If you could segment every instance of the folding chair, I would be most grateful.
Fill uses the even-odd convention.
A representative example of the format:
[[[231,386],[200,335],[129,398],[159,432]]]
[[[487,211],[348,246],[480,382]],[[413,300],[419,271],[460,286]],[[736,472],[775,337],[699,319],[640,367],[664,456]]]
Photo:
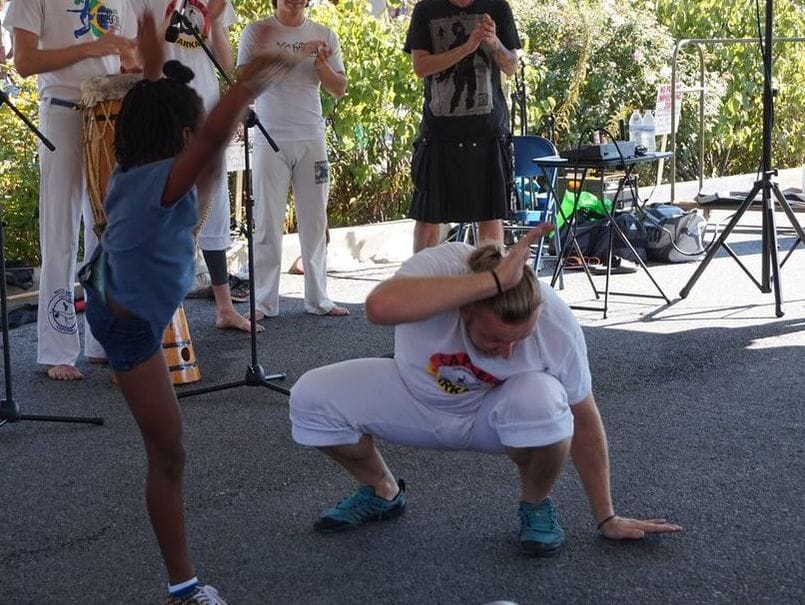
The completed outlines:
[[[557,202],[554,195],[557,173],[557,168],[541,168],[532,161],[534,157],[540,157],[558,155],[558,151],[551,141],[543,137],[534,135],[512,136],[514,156],[514,206],[511,219],[516,232],[543,222],[550,222],[556,225]],[[543,260],[549,256],[543,251],[546,243],[544,236],[534,246],[534,268],[537,274],[542,267]],[[555,251],[562,250],[558,229],[553,234]],[[551,255],[552,259],[557,255]]]

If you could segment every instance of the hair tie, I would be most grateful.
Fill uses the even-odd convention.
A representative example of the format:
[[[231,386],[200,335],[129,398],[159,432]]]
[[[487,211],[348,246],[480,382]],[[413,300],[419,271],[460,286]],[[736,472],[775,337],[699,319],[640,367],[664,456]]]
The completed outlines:
[[[497,294],[499,295],[503,293],[503,290],[498,276],[495,270],[494,269],[490,269],[490,271],[495,281],[497,288]]]

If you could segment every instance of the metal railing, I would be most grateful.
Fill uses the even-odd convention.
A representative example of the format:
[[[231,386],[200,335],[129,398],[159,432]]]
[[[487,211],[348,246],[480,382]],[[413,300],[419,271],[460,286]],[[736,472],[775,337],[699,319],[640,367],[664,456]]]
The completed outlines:
[[[699,57],[699,86],[681,89],[681,93],[699,92],[699,139],[700,143],[699,156],[699,193],[702,189],[704,178],[702,172],[704,164],[705,143],[704,138],[704,122],[705,72],[706,74],[703,46],[708,45],[753,44],[762,44],[762,38],[722,38],[720,39],[681,39],[676,43],[672,60],[671,89],[671,150],[674,154],[671,164],[670,202],[674,204],[675,198],[676,168],[677,167],[676,138],[677,123],[676,116],[677,69],[678,57],[684,47],[690,45],[695,46]],[[805,42],[805,37],[774,37],[772,43]]]

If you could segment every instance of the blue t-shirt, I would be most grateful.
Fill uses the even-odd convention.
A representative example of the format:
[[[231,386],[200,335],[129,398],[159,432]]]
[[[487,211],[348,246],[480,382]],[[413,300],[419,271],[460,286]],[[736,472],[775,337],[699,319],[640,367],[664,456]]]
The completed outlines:
[[[172,206],[161,206],[161,199],[174,159],[170,158],[122,171],[117,167],[111,176],[105,206],[108,222],[101,239],[102,253],[105,265],[105,290],[108,296],[132,313],[149,322],[158,338],[162,339],[162,334],[193,283],[195,250],[192,232],[198,220],[197,195],[195,186]]]

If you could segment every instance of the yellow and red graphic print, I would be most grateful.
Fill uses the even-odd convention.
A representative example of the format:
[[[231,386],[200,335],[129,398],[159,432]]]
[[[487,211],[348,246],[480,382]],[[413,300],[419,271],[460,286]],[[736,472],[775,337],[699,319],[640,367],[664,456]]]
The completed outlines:
[[[438,353],[431,356],[427,370],[429,374],[435,377],[437,385],[445,392],[451,394],[460,394],[472,391],[490,388],[501,384],[501,380],[474,365],[467,353],[462,352],[450,354]]]
[[[73,35],[77,40],[91,33],[95,38],[99,38],[113,29],[119,29],[120,25],[120,18],[117,10],[107,6],[103,0],[73,0],[73,4],[79,8],[73,9],[68,9],[67,13],[77,13],[81,24],[80,27],[74,30]]]
[[[208,39],[211,28],[211,24],[208,15],[207,3],[200,0],[187,0],[185,5],[184,16],[200,34],[203,39]],[[187,23],[180,23],[179,36],[176,43],[186,48],[199,48],[200,46],[198,42],[193,35],[193,32],[187,27]],[[172,0],[168,3],[165,16],[166,20],[170,21],[174,11],[180,9],[182,0]]]

